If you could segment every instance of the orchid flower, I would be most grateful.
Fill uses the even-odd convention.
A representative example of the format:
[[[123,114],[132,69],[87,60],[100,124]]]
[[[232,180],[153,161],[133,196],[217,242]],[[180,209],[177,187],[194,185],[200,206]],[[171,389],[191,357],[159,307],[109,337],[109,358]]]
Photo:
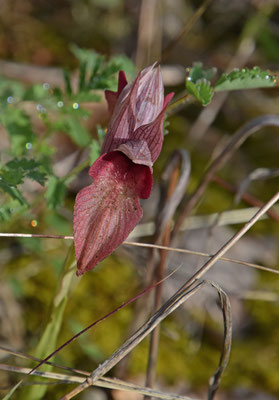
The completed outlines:
[[[109,125],[101,151],[101,156],[94,162],[89,171],[89,175],[94,180],[91,185],[82,189],[77,195],[74,210],[74,232],[75,252],[78,266],[77,275],[81,275],[92,269],[102,260],[113,252],[127,237],[142,217],[142,210],[138,199],[147,199],[150,195],[153,183],[152,172],[153,164],[160,154],[163,140],[163,123],[166,109],[174,93],[165,96],[160,68],[153,65],[140,72],[134,81],[128,85],[124,72],[119,72],[118,92],[106,91],[105,93],[111,117]]]

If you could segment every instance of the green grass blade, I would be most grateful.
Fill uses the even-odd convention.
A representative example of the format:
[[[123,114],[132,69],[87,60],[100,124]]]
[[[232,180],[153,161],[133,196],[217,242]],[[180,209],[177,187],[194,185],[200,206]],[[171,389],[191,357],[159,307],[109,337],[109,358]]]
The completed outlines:
[[[69,293],[77,281],[75,273],[76,267],[75,269],[76,263],[74,253],[74,246],[72,245],[69,250],[66,260],[65,260],[63,272],[59,288],[53,300],[48,324],[47,324],[40,340],[35,351],[35,356],[41,359],[45,358],[56,349],[58,336],[61,328],[64,312],[68,299]],[[22,398],[30,400],[37,400],[42,399],[48,387],[42,385],[42,386],[37,385],[32,387],[24,388]],[[46,371],[51,371],[53,366],[44,365],[43,368]]]

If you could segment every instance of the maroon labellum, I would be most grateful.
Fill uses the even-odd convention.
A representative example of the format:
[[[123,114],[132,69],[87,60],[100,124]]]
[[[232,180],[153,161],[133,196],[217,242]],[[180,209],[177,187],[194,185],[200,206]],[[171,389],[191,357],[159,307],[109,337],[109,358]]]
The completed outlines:
[[[162,147],[163,137],[163,123],[166,109],[174,93],[164,96],[163,83],[159,67],[151,66],[140,72],[133,83],[128,84],[124,72],[119,72],[118,92],[106,91],[105,93],[111,115],[111,119],[101,152],[101,156],[94,162],[89,171],[94,183],[79,192],[76,198],[74,213],[74,239],[78,270],[76,275],[80,275],[92,269],[102,260],[114,251],[128,236],[143,215],[139,200],[148,198],[152,189],[152,166],[159,155]]]

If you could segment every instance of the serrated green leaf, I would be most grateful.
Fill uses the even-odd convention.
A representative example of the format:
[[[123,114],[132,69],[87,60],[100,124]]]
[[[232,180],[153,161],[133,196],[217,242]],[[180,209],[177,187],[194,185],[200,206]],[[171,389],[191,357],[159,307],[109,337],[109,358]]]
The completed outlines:
[[[21,205],[27,205],[27,202],[16,185],[23,183],[25,177],[29,177],[30,179],[34,180],[43,185],[46,179],[46,173],[44,172],[40,163],[32,159],[29,160],[25,158],[20,159],[15,159],[10,161],[2,167],[0,175],[0,189],[11,196],[12,198],[17,200]]]
[[[264,88],[273,87],[276,85],[276,77],[271,75],[266,71],[262,70],[258,67],[253,67],[255,68],[249,69],[245,68],[241,70],[236,69],[228,74],[223,74],[216,84],[214,90],[217,91],[224,91],[246,89]]]
[[[90,146],[90,150],[89,154],[90,164],[94,164],[93,163],[100,155],[101,149],[100,145],[97,140],[94,139],[91,143]]]
[[[15,186],[19,184],[23,183],[24,176],[24,172],[20,170],[19,171],[15,171],[10,169],[3,169],[1,175],[4,180],[10,185]]]
[[[8,162],[2,169],[2,175],[7,182],[12,185],[17,185],[23,182],[24,177],[28,177],[33,180],[36,181],[42,185],[44,185],[46,178],[46,174],[43,165],[39,162],[33,159],[28,159],[24,158],[18,159],[17,158]]]
[[[26,205],[28,204],[26,200],[18,189],[14,186],[5,181],[3,177],[0,174],[0,189],[11,196],[13,199],[18,200],[18,202],[22,205]]]
[[[37,182],[43,186],[44,186],[47,176],[45,173],[41,172],[38,170],[33,170],[29,172],[25,175],[29,178],[32,179],[32,180]]]
[[[196,83],[192,82],[188,76],[186,83],[186,88],[189,93],[194,96],[197,100],[201,102],[203,106],[205,106],[209,104],[211,100],[214,93],[213,89],[210,84],[210,82],[205,79],[198,80]]]
[[[48,187],[45,195],[47,202],[48,206],[52,209],[56,209],[57,207],[63,203],[66,193],[66,186],[63,180],[60,179],[55,176],[51,176],[49,179],[48,183]]]
[[[77,99],[82,92],[90,93],[90,90],[103,89],[116,89],[117,85],[117,80],[116,73],[123,69],[128,72],[128,76],[133,75],[134,71],[134,67],[131,61],[125,56],[117,56],[113,57],[107,62],[104,56],[95,52],[94,50],[83,49],[73,45],[71,49],[80,62],[79,81],[79,93],[76,94]],[[89,79],[85,79],[87,75],[89,75]],[[101,101],[98,99],[92,101]]]

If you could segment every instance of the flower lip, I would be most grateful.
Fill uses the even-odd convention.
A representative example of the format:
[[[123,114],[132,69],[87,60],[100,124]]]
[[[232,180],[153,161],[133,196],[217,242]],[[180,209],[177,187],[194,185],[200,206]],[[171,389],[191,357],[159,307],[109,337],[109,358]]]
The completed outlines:
[[[90,176],[95,180],[91,185],[84,188],[77,195],[74,212],[74,228],[75,250],[78,266],[77,276],[78,276],[92,269],[101,261],[115,250],[127,237],[139,221],[142,215],[142,210],[140,205],[139,198],[148,198],[152,189],[152,174],[150,170],[147,166],[139,164],[135,164],[126,156],[120,152],[114,151],[102,155],[95,161],[89,171]]]

